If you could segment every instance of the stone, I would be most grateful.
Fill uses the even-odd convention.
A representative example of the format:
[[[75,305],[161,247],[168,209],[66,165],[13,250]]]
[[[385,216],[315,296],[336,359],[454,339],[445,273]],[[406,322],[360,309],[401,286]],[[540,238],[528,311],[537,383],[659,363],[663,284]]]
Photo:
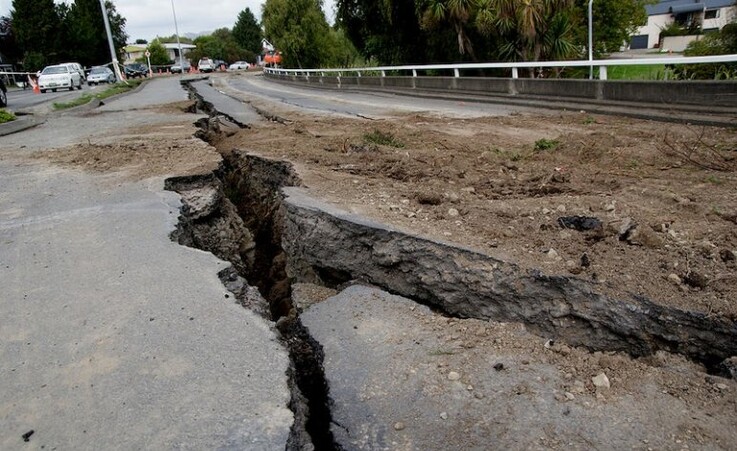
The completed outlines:
[[[551,213],[551,210],[547,208],[542,208],[542,213],[543,215],[547,215]]]
[[[737,356],[733,356],[721,362],[720,365],[721,369],[726,373],[730,375],[733,379],[737,379]]]
[[[733,262],[737,260],[737,256],[734,251],[727,249],[722,249],[719,253],[720,258],[723,262],[727,263],[728,262]]]
[[[559,205],[558,205],[556,209],[559,212],[565,212],[566,210],[566,209],[565,205],[561,205],[563,204]]]
[[[703,288],[707,287],[709,283],[709,279],[704,275],[696,271],[690,270],[687,274],[683,276],[683,282],[686,284],[695,288]]]
[[[616,203],[614,200],[613,202],[605,204],[604,209],[605,211],[610,212],[614,211],[616,207]]]
[[[631,229],[626,237],[626,241],[630,244],[634,245],[638,245],[654,249],[662,247],[664,243],[663,239],[650,228],[641,226],[636,226]]]
[[[627,233],[634,225],[632,219],[628,217],[624,217],[626,218],[613,219],[605,222],[603,226],[604,234],[607,236],[614,236],[621,237]]]
[[[559,255],[557,251],[554,249],[549,249],[546,253],[548,259],[553,260],[560,260],[562,259]]]
[[[556,393],[554,396],[554,399],[557,401],[562,402],[566,400],[566,396],[560,393]]]
[[[459,373],[455,371],[450,371],[447,376],[448,379],[452,381],[456,381],[460,379],[460,377],[461,377]]]
[[[609,389],[610,387],[610,383],[608,378],[605,373],[599,373],[599,374],[591,378],[592,382],[596,388],[604,388]]]
[[[682,282],[681,278],[676,274],[674,273],[672,273],[667,276],[668,281],[669,281],[676,285],[680,285]]]
[[[574,400],[576,396],[569,392],[565,392],[565,398],[570,401]]]
[[[423,191],[415,193],[415,197],[418,203],[428,205],[439,205],[443,202],[443,198],[440,194],[433,192],[428,192]]]
[[[448,200],[449,199],[451,203],[458,203],[460,200],[460,198],[458,194],[454,193],[450,193],[448,196]]]
[[[460,213],[459,212],[458,210],[454,208],[450,208],[447,213],[449,217],[458,217]]]
[[[440,418],[444,420],[448,419],[448,413],[446,412],[441,412],[439,416],[440,416]]]
[[[399,431],[404,430],[406,426],[405,425],[403,422],[399,421],[393,425],[394,430]]]
[[[725,390],[729,387],[725,384],[723,383],[719,383],[715,386],[720,390]]]

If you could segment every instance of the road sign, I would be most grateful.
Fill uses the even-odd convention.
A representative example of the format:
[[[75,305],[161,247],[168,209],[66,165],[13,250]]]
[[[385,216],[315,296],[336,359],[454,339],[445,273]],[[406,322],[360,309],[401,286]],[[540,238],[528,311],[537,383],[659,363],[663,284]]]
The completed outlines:
[[[147,50],[145,53],[145,55],[147,58],[151,56],[149,55],[151,55],[149,51]]]

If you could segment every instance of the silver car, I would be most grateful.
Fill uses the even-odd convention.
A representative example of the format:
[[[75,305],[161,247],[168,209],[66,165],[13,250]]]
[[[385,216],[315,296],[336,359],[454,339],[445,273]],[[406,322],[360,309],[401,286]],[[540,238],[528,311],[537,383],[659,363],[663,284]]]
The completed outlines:
[[[116,83],[116,77],[112,70],[103,66],[98,67],[93,67],[90,71],[87,77],[87,84],[90,85],[102,83]]]

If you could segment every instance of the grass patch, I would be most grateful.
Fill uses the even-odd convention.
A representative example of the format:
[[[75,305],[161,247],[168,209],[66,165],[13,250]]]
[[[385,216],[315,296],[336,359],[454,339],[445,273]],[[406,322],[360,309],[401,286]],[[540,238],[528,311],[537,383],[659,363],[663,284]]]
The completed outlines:
[[[4,109],[0,109],[0,124],[8,122],[10,122],[16,119],[16,116],[11,112]]]
[[[97,99],[102,100],[118,94],[124,93],[134,89],[140,85],[144,80],[128,80],[128,83],[117,83],[100,92],[92,94],[86,93],[75,99],[69,102],[54,102],[53,105],[54,109],[59,110],[71,108],[89,103],[93,99]]]
[[[556,140],[552,140],[543,138],[536,141],[534,145],[534,150],[537,152],[545,151],[549,150],[553,150],[559,146],[560,142]]]
[[[721,185],[725,182],[723,180],[713,175],[710,175],[706,177],[706,182],[716,185]]]
[[[398,148],[403,148],[405,144],[395,138],[396,137],[391,133],[386,133],[376,129],[371,132],[363,135],[363,139],[368,142],[373,143],[379,145],[383,145]]]
[[[611,66],[607,68],[607,78],[610,80],[663,80],[664,78],[666,69],[664,64],[655,64],[651,65],[625,66]]]

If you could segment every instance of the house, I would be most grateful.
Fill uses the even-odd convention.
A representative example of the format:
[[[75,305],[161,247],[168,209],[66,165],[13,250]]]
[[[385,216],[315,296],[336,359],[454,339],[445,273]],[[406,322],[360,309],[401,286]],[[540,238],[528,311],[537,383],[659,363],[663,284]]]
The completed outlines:
[[[132,63],[145,56],[146,46],[140,45],[128,45],[124,48],[125,58],[124,63],[127,64]],[[169,59],[172,61],[178,61],[178,51],[179,47],[177,43],[164,43],[163,45],[167,51]],[[196,45],[181,43],[182,53],[186,60],[187,60],[186,56],[189,51],[196,48]]]
[[[662,0],[657,3],[645,6],[648,16],[647,24],[639,28],[638,34],[632,37],[630,48],[635,49],[656,48],[660,47],[660,36],[661,30],[674,23],[686,28],[697,28],[704,32],[721,29],[725,25],[737,18],[737,7],[734,0]],[[680,51],[692,40],[698,39],[698,35],[678,36],[673,42],[680,48],[671,48],[671,50]]]
[[[128,45],[123,48],[124,56],[124,64],[128,64],[136,62],[140,58],[144,56],[146,50],[146,46],[138,45]]]

